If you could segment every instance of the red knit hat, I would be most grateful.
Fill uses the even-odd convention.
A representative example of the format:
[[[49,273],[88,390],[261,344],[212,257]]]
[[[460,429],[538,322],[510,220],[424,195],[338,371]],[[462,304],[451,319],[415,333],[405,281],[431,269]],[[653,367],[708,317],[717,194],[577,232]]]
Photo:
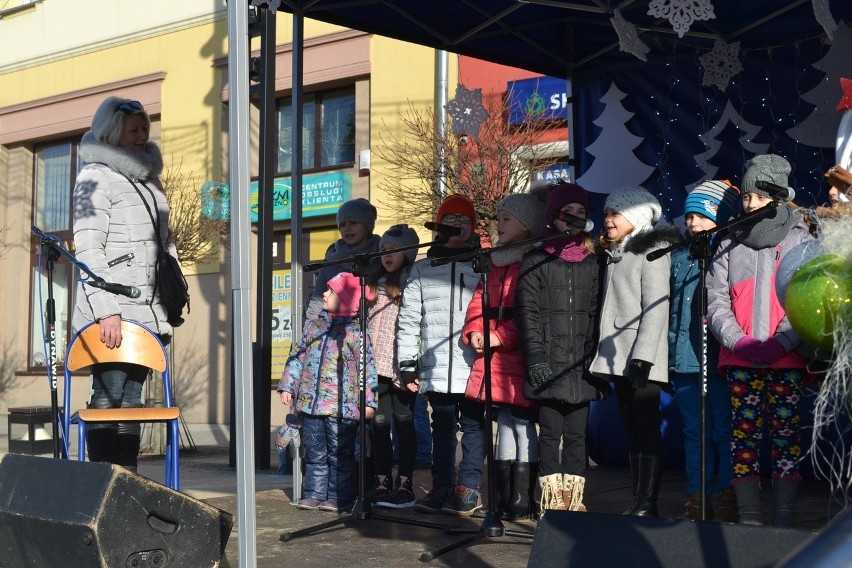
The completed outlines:
[[[349,317],[358,315],[360,299],[360,279],[352,273],[346,272],[342,272],[329,280],[328,287],[339,297],[339,305],[338,310],[332,314],[334,315]],[[366,298],[368,302],[373,300],[375,296],[368,285],[365,290],[366,294]]]
[[[457,194],[453,194],[444,199],[438,209],[436,217],[436,222],[441,223],[444,216],[451,214],[466,215],[472,219],[472,225],[476,226],[476,211],[471,201],[462,195]]]

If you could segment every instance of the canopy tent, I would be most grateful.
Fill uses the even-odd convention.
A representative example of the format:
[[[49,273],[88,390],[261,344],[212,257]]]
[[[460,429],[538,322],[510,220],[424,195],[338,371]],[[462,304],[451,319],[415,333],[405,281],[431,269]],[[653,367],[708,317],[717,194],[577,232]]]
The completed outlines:
[[[651,48],[648,58],[682,52],[687,48],[711,48],[716,39],[741,42],[743,50],[788,44],[823,35],[824,29],[815,17],[814,4],[826,4],[835,20],[852,18],[852,3],[845,0],[767,0],[753,1],[731,0],[695,0],[690,2],[635,0],[612,2],[601,0],[433,0],[426,2],[413,0],[285,0],[278,2],[273,0],[264,2],[283,11],[302,10],[305,17],[521,68],[557,77],[595,66],[634,62],[636,57],[619,50],[619,38],[611,20],[617,10],[624,19],[637,27],[639,38]],[[681,38],[668,19],[648,14],[652,4],[710,4],[715,18],[693,21]],[[683,12],[684,20],[689,20],[688,13]],[[675,18],[679,13],[673,8]]]
[[[793,163],[792,186],[809,188],[799,194],[802,205],[814,205],[824,200],[821,173],[832,164],[834,141],[840,117],[833,109],[840,97],[839,75],[852,75],[852,66],[844,55],[852,50],[852,35],[844,22],[852,21],[852,3],[845,0],[763,0],[754,3],[737,0],[625,0],[619,3],[600,0],[435,0],[428,2],[397,0],[253,0],[255,4],[301,13],[306,17],[568,79],[576,101],[570,147],[578,181],[592,192],[607,193],[623,185],[644,185],[661,199],[669,218],[677,216],[686,192],[703,179],[718,177],[738,182],[748,160],[757,153],[781,153]]]
[[[251,0],[251,4],[295,13],[298,19],[305,17],[571,80],[576,99],[573,146],[584,150],[577,156],[578,174],[594,176],[594,159],[629,144],[631,152],[602,170],[627,172],[631,175],[617,182],[653,185],[667,209],[675,211],[688,183],[718,174],[735,179],[745,159],[757,153],[786,150],[801,176],[816,179],[833,154],[826,144],[836,92],[830,84],[839,72],[849,76],[849,30],[843,22],[852,21],[852,3],[847,0],[626,0],[617,3],[592,0]],[[254,566],[254,494],[249,468],[253,462],[250,400],[245,395],[250,369],[250,328],[244,318],[249,308],[248,240],[248,180],[247,147],[248,55],[246,1],[230,0],[229,5],[229,83],[233,88],[230,108],[233,257],[234,335],[238,433],[238,516],[241,565]],[[792,156],[804,141],[800,126],[819,109],[819,124],[811,128],[807,154]],[[720,39],[724,53],[703,64],[698,57],[712,51]],[[592,190],[608,190],[592,176],[583,182]],[[772,111],[779,99],[784,98],[784,116],[779,118]],[[679,81],[688,82],[692,92],[677,90]],[[742,56],[743,71],[735,73],[732,66]],[[690,19],[696,5],[707,10]],[[739,75],[753,83],[740,87]],[[293,200],[299,202],[299,188],[294,186]],[[693,137],[686,145],[681,142],[683,136]],[[667,7],[675,10],[664,18]]]

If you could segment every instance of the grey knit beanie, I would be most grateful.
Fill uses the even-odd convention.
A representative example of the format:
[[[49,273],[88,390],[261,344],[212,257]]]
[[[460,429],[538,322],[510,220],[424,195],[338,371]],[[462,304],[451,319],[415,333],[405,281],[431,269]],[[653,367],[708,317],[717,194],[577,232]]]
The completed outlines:
[[[651,228],[662,217],[662,210],[659,201],[647,190],[639,186],[628,186],[616,190],[609,195],[605,202],[605,207],[618,212],[630,222],[637,232]]]
[[[406,224],[399,224],[390,227],[381,237],[379,247],[381,251],[387,244],[393,248],[399,248],[419,244],[419,237],[415,230],[411,228]],[[410,264],[413,264],[417,256],[418,250],[415,248],[404,252]]]
[[[545,205],[537,196],[527,193],[516,193],[507,196],[496,205],[496,211],[504,210],[516,217],[530,232],[533,237],[537,237],[545,225],[546,217]]]
[[[742,179],[742,193],[755,193],[763,197],[771,197],[768,193],[755,187],[755,182],[759,180],[770,182],[776,185],[787,188],[789,196],[783,201],[793,201],[796,192],[789,185],[789,176],[791,172],[791,165],[784,157],[772,154],[753,156]]]
[[[343,203],[338,210],[336,219],[338,227],[344,222],[349,221],[360,223],[372,234],[374,229],[377,216],[377,210],[367,199],[361,198],[356,198]]]

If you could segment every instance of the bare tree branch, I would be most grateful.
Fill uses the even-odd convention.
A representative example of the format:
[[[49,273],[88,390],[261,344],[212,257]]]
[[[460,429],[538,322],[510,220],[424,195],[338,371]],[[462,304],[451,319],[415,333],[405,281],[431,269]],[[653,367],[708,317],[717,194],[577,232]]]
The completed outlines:
[[[410,102],[407,110],[399,115],[401,125],[398,134],[385,125],[385,131],[379,133],[380,142],[374,152],[385,165],[387,175],[380,179],[377,186],[386,197],[379,202],[395,211],[399,217],[416,222],[431,220],[445,194],[462,194],[474,203],[481,227],[493,228],[496,218],[495,204],[509,193],[525,191],[530,185],[531,169],[545,168],[557,162],[557,158],[540,149],[545,133],[552,129],[553,124],[530,117],[518,125],[509,125],[507,119],[509,110],[505,98],[485,102],[489,115],[476,137],[453,135],[448,123],[443,136],[436,127],[436,114],[432,108],[418,109]],[[443,169],[445,186],[440,186],[439,177]]]
[[[172,231],[181,263],[200,264],[212,262],[218,259],[220,245],[228,248],[229,222],[209,219],[201,214],[202,209],[201,180],[191,173],[184,174],[181,168],[182,164],[178,163],[165,172],[160,178],[168,200],[170,209],[169,226]]]

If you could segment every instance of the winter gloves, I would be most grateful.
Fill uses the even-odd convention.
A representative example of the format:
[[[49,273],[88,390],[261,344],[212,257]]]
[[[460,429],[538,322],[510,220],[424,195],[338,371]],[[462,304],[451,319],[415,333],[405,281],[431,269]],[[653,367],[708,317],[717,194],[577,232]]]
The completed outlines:
[[[771,338],[765,341],[761,341],[749,336],[745,336],[737,340],[732,351],[738,356],[747,359],[759,365],[769,365],[782,357],[786,354],[786,350],[782,344],[775,338]]]
[[[551,370],[547,362],[543,362],[530,365],[527,369],[527,381],[535,390],[540,388],[552,380],[552,375]]]
[[[631,359],[628,368],[628,379],[635,390],[645,387],[647,384],[651,369],[653,363],[637,359]]]

